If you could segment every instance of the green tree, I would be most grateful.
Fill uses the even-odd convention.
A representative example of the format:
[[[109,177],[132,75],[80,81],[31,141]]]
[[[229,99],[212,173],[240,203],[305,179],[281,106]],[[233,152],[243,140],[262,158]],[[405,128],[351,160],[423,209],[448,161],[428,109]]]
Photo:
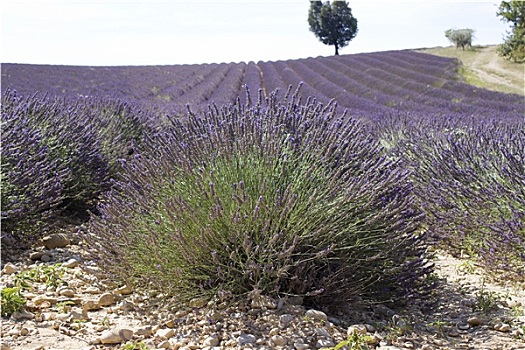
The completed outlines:
[[[515,62],[525,62],[525,1],[511,0],[513,1],[501,1],[497,15],[501,17],[502,20],[511,23],[511,31],[507,36],[504,43],[499,48],[500,55]]]
[[[357,35],[357,20],[353,15],[346,1],[327,1],[323,3],[322,1],[311,1],[308,17],[308,22],[311,30],[314,34],[323,44],[335,46],[335,55],[339,55],[339,49],[345,47]]]
[[[463,50],[467,47],[472,47],[472,42],[474,30],[470,29],[449,29],[445,31],[445,35],[457,48],[461,47]]]

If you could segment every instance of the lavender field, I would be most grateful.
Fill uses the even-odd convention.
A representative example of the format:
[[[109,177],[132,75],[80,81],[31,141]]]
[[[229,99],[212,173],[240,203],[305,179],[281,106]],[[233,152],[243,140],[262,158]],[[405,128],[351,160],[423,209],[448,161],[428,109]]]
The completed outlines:
[[[260,88],[265,98],[277,88],[283,95],[289,85],[296,86],[302,81],[302,95],[315,97],[317,101],[325,104],[332,99],[336,99],[338,105],[354,116],[379,119],[386,114],[405,112],[452,117],[465,116],[500,118],[522,118],[525,112],[523,100],[519,95],[497,93],[467,85],[456,80],[458,65],[457,60],[409,51],[385,52],[301,59],[288,61],[159,66],[91,67],[2,64],[2,90],[9,88],[27,96],[37,92],[52,97],[81,98],[106,97],[117,98],[137,104],[152,106],[168,113],[186,112],[185,104],[190,104],[193,110],[205,109],[212,102],[218,105],[235,102],[238,97],[245,103],[245,84],[255,94]]]
[[[160,66],[92,67],[2,64],[2,232],[17,237],[32,237],[67,214],[91,223],[93,234],[88,237],[114,280],[136,276],[182,292],[226,289],[242,294],[255,287],[266,292],[305,295],[321,302],[348,299],[357,294],[383,300],[385,296],[422,297],[431,286],[431,252],[436,248],[468,256],[489,268],[495,277],[525,283],[525,104],[522,96],[495,92],[468,85],[458,80],[458,60],[409,51],[394,51],[282,61]],[[173,270],[183,284],[163,279]],[[300,283],[292,275],[305,277]]]

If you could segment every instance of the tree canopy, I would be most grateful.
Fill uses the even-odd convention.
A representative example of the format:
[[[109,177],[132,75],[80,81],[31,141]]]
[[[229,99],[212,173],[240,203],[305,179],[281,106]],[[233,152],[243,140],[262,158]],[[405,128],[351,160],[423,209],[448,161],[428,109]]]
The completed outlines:
[[[311,30],[314,34],[323,44],[335,46],[335,55],[339,55],[339,49],[345,47],[357,35],[357,20],[352,14],[351,10],[346,1],[327,1],[323,3],[322,1],[311,1],[308,17],[308,22]]]
[[[474,30],[466,28],[467,29],[449,29],[445,31],[445,35],[457,48],[461,47],[463,50],[467,47],[472,47],[472,42]]]
[[[510,23],[512,27],[510,32],[505,39],[505,41],[499,48],[499,53],[504,57],[515,62],[525,62],[525,1],[511,0],[513,1],[502,1],[499,7],[497,15],[501,17],[502,20]]]

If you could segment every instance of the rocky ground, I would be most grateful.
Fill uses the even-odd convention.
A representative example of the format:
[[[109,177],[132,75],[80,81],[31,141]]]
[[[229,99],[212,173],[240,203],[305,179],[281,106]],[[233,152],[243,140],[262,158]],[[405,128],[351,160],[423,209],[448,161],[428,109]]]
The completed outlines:
[[[47,237],[42,245],[23,252],[17,251],[16,243],[6,238],[2,240],[2,273],[0,284],[2,288],[24,285],[23,296],[27,301],[24,309],[2,319],[1,332],[1,349],[86,349],[236,349],[312,349],[329,348],[350,337],[352,341],[344,349],[370,349],[383,350],[416,349],[475,349],[479,350],[514,349],[525,349],[525,291],[516,287],[491,284],[486,280],[482,270],[469,260],[459,260],[443,254],[436,257],[437,273],[441,281],[434,304],[416,304],[402,310],[394,310],[381,305],[354,306],[340,304],[335,311],[309,309],[303,306],[301,298],[286,298],[277,300],[253,293],[240,300],[235,300],[225,295],[210,301],[195,298],[189,307],[169,311],[158,311],[150,305],[162,304],[162,298],[149,296],[142,291],[125,287],[111,288],[102,284],[93,275],[79,268],[86,247],[72,233]]]

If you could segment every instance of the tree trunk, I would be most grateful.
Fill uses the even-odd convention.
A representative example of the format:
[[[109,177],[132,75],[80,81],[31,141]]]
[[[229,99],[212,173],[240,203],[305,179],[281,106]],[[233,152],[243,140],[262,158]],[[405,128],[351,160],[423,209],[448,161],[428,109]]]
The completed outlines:
[[[335,45],[335,55],[339,55],[338,49],[338,45],[336,43]]]

